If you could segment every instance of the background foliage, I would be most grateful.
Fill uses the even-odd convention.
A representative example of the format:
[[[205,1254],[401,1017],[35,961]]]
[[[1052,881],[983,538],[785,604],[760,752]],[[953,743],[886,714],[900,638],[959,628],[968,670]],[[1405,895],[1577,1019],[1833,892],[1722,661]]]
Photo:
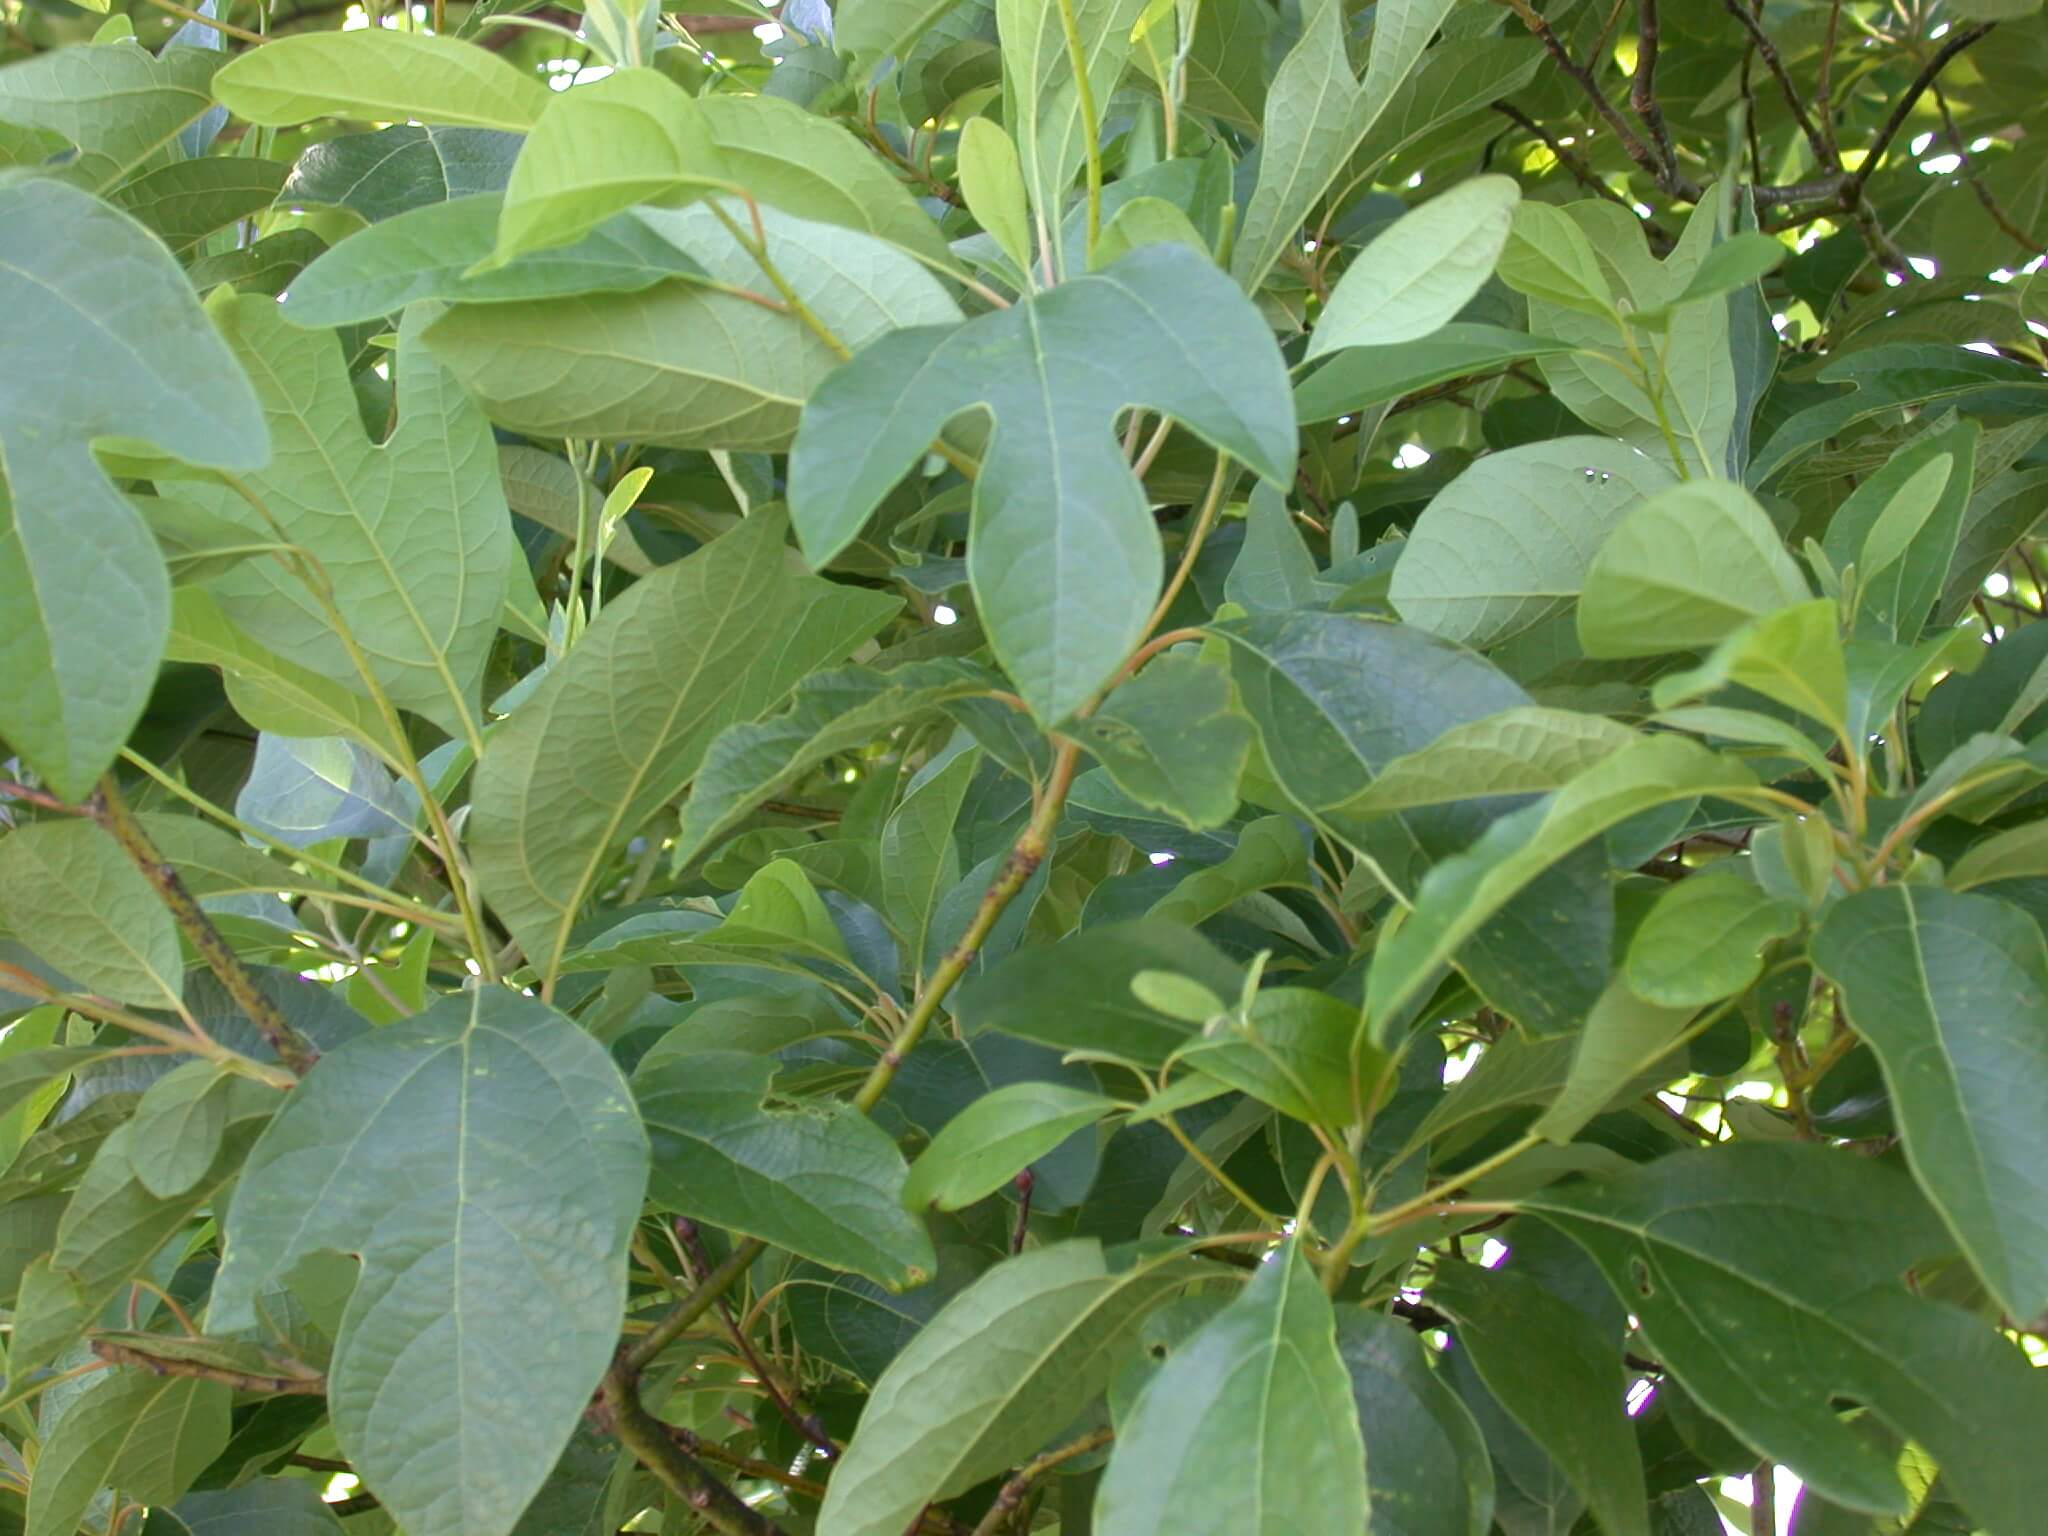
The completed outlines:
[[[93,14],[59,0],[0,0],[0,1306],[0,1528],[42,1536],[586,1536],[615,1532],[1126,1536],[1700,1536],[1731,1517],[1757,1536],[2033,1535],[2048,1518],[2048,821],[2048,628],[2036,536],[2048,488],[2048,384],[2033,273],[2048,220],[2048,27],[2035,0],[839,0],[671,17],[652,5],[172,3]]]

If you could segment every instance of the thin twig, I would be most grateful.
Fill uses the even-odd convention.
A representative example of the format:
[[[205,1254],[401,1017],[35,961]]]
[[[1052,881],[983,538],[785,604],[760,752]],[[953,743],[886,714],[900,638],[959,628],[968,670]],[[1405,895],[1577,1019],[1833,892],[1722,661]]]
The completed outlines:
[[[664,1486],[679,1497],[700,1519],[723,1536],[786,1536],[781,1527],[742,1501],[679,1443],[671,1427],[656,1418],[640,1401],[637,1370],[627,1368],[624,1355],[603,1380],[601,1394],[610,1429],[622,1443]]]
[[[148,0],[152,5],[189,23],[196,23],[210,28],[225,35],[253,45],[261,45],[269,39],[259,34],[205,15],[172,0]]]
[[[1046,1473],[1067,1461],[1100,1448],[1113,1438],[1113,1431],[1105,1428],[1093,1431],[1066,1445],[1047,1452],[1024,1465],[1016,1474],[1004,1483],[996,1498],[975,1528],[972,1536],[994,1536],[1008,1517],[1021,1507],[1033,1484]]]
[[[830,1457],[837,1454],[839,1449],[816,1416],[802,1413],[767,1368],[723,1295],[716,1299],[715,1309],[746,1363],[767,1394],[772,1405],[793,1431]],[[672,1225],[691,1279],[710,1274],[712,1269],[696,1224],[679,1216]]]
[[[71,804],[45,791],[29,787],[12,781],[0,780],[0,799],[16,800],[54,813],[77,816],[86,814],[85,809]]]
[[[1975,161],[1970,158],[1967,146],[1937,80],[1930,82],[1930,88],[1959,165],[1959,171],[1988,215],[2000,229],[2022,247],[2029,259],[2048,248],[2011,219],[1982,180]]]
[[[1541,42],[1558,66],[1579,85],[1617,136],[1628,155],[1654,182],[1672,196],[1685,201],[1697,202],[1702,192],[1698,185],[1686,177],[1666,171],[1648,145],[1637,135],[1613,104],[1590,69],[1576,62],[1529,0],[1505,0],[1529,32]]]
[[[1675,151],[1664,115],[1655,93],[1655,81],[1659,44],[1658,0],[1639,0],[1638,21],[1638,59],[1631,83],[1630,104],[1647,129],[1667,173],[1675,177],[1678,173]]]
[[[1838,165],[1839,159],[1835,141],[1831,74],[1841,12],[1842,0],[1830,0],[1830,8],[1819,58],[1813,104],[1821,132],[1829,147],[1830,154],[1824,163]]]
[[[1581,185],[1599,197],[1626,209],[1633,215],[1640,217],[1633,203],[1604,182],[1578,154],[1547,129],[1508,101],[1492,103],[1492,109],[1540,140],[1563,168]],[[1655,241],[1670,245],[1673,237],[1652,219],[1642,219],[1645,232]]]
[[[319,1050],[286,1019],[274,1001],[258,988],[254,979],[186,887],[175,865],[163,859],[127,806],[113,774],[104,775],[89,810],[95,821],[115,840],[159,896],[193,947],[285,1066],[301,1077],[319,1060]]]
[[[187,1377],[223,1384],[240,1391],[273,1395],[325,1396],[326,1379],[318,1375],[293,1375],[245,1372],[199,1361],[152,1353],[136,1345],[98,1337],[89,1344],[94,1355],[111,1365],[139,1368],[158,1376]]]
[[[1848,186],[1859,193],[1922,95],[1950,60],[1991,32],[1997,23],[1985,22],[1953,32],[1895,103],[1892,111],[1867,150],[1861,163],[1849,177]]]
[[[1814,152],[1817,162],[1824,167],[1833,167],[1836,163],[1831,145],[1820,133],[1807,111],[1804,100],[1793,82],[1775,45],[1744,0],[1723,0],[1724,7],[1744,28],[1757,52],[1777,82],[1791,112]]]

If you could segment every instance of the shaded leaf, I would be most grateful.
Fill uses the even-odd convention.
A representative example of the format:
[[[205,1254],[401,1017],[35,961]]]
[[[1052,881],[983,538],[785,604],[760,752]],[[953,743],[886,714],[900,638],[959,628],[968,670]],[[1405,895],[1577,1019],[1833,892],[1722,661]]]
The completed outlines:
[[[1111,1264],[1093,1239],[1035,1248],[998,1264],[946,1305],[905,1345],[874,1385],[857,1430],[828,1486],[818,1530],[831,1536],[899,1536],[929,1501],[954,1496],[1036,1452],[1106,1387],[1135,1321],[1191,1277],[1182,1261],[1171,1259]]]
[[[1365,1453],[1349,1377],[1337,1349],[1334,1311],[1295,1240],[1264,1261],[1240,1294],[1169,1358],[1148,1382],[1123,1422],[1095,1501],[1095,1527],[1107,1536],[1213,1529],[1219,1510],[1229,1509],[1232,1529],[1257,1536],[1292,1536],[1306,1530],[1359,1531],[1367,1524],[1367,1487],[1359,1469]]]
[[[1115,689],[1094,714],[1074,725],[1074,736],[1099,760],[1120,788],[1139,803],[1165,812],[1193,830],[1221,826],[1233,817],[1238,807],[1238,781],[1250,749],[1253,727],[1232,705],[1227,672],[1192,658],[1166,653],[1149,664],[1137,677]]]
[[[761,1238],[817,1262],[862,1274],[893,1291],[915,1286],[935,1274],[937,1262],[921,1223],[902,1209],[906,1164],[888,1135],[844,1102],[769,1108],[763,1102],[778,1067],[773,1058],[715,1051],[691,1054],[671,1053],[642,1067],[633,1085],[653,1145],[654,1191],[663,1208]]]
[[[1464,1263],[1446,1262],[1437,1265],[1427,1295],[1457,1319],[1456,1341],[1466,1352],[1491,1393],[1566,1474],[1609,1536],[1649,1536],[1642,1466],[1624,1405],[1618,1346],[1603,1338],[1589,1317],[1515,1269],[1488,1270]]]
[[[999,1190],[1024,1168],[1065,1141],[1068,1136],[1097,1122],[1117,1109],[1117,1101],[1050,1082],[1019,1082],[1000,1087],[975,1100],[943,1126],[913,1164],[902,1192],[903,1203],[912,1209],[956,1210]]]
[[[1941,1253],[1948,1237],[1905,1176],[1867,1159],[1804,1143],[1747,1141],[1709,1151],[1678,1153],[1620,1174],[1522,1196],[1523,1204],[1585,1247],[1641,1325],[1644,1343],[1699,1403],[1764,1457],[1784,1464],[1827,1499],[1871,1513],[1902,1513],[1909,1502],[1892,1460],[1838,1415],[1832,1396],[1850,1396],[1931,1453],[1963,1503],[1992,1531],[2024,1531],[2048,1482],[2048,1470],[2024,1449],[2048,1405],[2048,1384],[1999,1333],[1957,1309],[1909,1295],[1897,1278],[1911,1256]],[[1730,1356],[1719,1317],[1740,1317],[1751,1340],[1744,1356],[1767,1350],[1780,1367],[1761,1377]]]
[[[471,854],[484,892],[543,977],[559,967],[584,897],[618,847],[693,777],[719,730],[772,709],[805,673],[841,657],[891,616],[897,600],[796,575],[786,563],[782,517],[764,509],[690,558],[671,563],[608,604],[571,652],[494,734],[490,750],[476,773],[470,829]]]
[[[1830,909],[1812,944],[1813,964],[1837,984],[1850,1021],[1876,1052],[1904,1134],[1907,1162],[2008,1316],[2027,1320],[2048,1311],[2048,1205],[2042,1187],[2048,1120],[2048,951],[2037,923],[2018,909],[1993,898],[1909,885],[1892,885],[1851,894]]]

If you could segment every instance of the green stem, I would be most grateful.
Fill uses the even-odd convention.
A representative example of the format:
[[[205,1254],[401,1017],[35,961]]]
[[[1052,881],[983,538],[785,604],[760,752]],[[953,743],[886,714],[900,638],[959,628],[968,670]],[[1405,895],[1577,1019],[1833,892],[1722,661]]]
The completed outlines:
[[[1086,261],[1090,270],[1094,267],[1100,231],[1103,173],[1100,145],[1100,127],[1084,49],[1072,0],[1057,0],[1070,65],[1074,73],[1086,158]]]
[[[940,962],[927,981],[908,1019],[874,1066],[851,1102],[863,1114],[871,1111],[887,1091],[900,1064],[921,1039],[948,993],[966,972],[996,921],[1043,861],[1048,851],[1077,767],[1079,748],[1063,741],[1056,750],[1052,772],[1029,823],[1019,835],[994,880],[990,883],[965,933]]]
[[[340,893],[319,893],[322,900],[335,901],[436,928],[456,922],[453,915],[428,907],[401,893],[368,880],[342,866],[284,842],[239,819],[132,750],[124,747],[121,759],[139,770],[168,792],[247,839],[259,841],[291,862],[302,863],[316,872],[351,885],[368,894],[364,897],[353,897]]]
[[[709,1271],[701,1282],[657,1323],[653,1329],[622,1355],[620,1366],[636,1377],[697,1320],[710,1310],[765,1250],[767,1245],[759,1239],[747,1238],[737,1244],[725,1260]]]
[[[302,555],[285,562],[319,605],[383,720],[402,772],[412,785],[433,828],[439,854],[445,864],[448,886],[457,906],[471,953],[486,983],[499,981],[494,952],[473,895],[469,875],[451,826],[411,747],[398,710],[377,678],[369,660],[334,599],[331,583],[315,562]],[[283,527],[254,488],[233,474],[223,474],[222,479],[283,539],[288,538]],[[462,711],[472,753],[480,760],[484,744],[465,706]]]
[[[760,224],[758,208],[754,207],[754,234],[750,237],[714,198],[706,204],[748,253],[795,317],[843,361],[853,357],[852,349],[824,324],[793,287],[768,255],[765,230]]]

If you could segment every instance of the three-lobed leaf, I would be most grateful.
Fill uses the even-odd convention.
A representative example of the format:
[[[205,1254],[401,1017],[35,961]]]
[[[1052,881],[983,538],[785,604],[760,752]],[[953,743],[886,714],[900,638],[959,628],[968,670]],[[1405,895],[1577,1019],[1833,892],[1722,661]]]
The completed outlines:
[[[647,1177],[649,1147],[625,1082],[601,1045],[552,1008],[502,989],[457,994],[324,1055],[251,1151],[223,1221],[226,1251],[210,1304],[214,1327],[252,1327],[264,1292],[319,1250],[360,1253],[363,1269],[342,1315],[329,1374],[329,1409],[343,1450],[385,1506],[417,1536],[507,1536],[573,1429],[616,1347],[625,1299],[627,1247]]]
[[[1211,264],[1182,245],[1156,245],[1013,306],[951,328],[921,327],[882,337],[825,380],[807,406],[791,453],[788,495],[799,541],[815,567],[844,551],[887,493],[955,416],[977,406],[994,416],[994,433],[974,481],[968,576],[998,660],[1038,719],[1056,723],[1088,702],[1138,640],[1155,601],[1164,558],[1143,491],[1120,453],[1112,420],[1126,405],[1152,405],[1269,479],[1285,481],[1293,450],[1293,418],[1282,364],[1262,320]],[[1098,366],[1103,354],[1124,360],[1115,372]]]

